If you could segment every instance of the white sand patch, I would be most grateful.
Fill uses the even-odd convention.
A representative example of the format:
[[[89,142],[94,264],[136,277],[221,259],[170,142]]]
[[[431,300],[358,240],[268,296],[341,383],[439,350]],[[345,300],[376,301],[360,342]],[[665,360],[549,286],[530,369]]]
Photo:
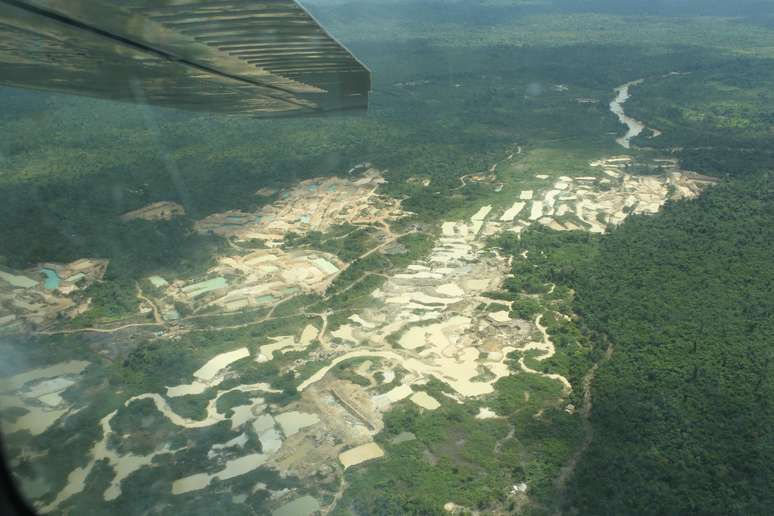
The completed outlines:
[[[389,384],[395,381],[396,375],[394,370],[392,369],[386,369],[382,371],[383,381],[384,384]]]
[[[465,295],[465,291],[458,285],[454,283],[449,283],[436,287],[436,292],[442,295],[451,297],[455,297],[459,298]]]
[[[23,385],[32,381],[47,378],[52,378],[60,376],[80,374],[90,363],[86,361],[69,361],[42,368],[39,368],[15,375],[9,378],[0,380],[0,387],[4,390],[19,390]]]
[[[525,190],[527,191],[522,191],[520,194],[520,200],[532,200],[534,195],[534,191],[532,190]]]
[[[349,317],[349,320],[363,327],[368,329],[372,329],[376,327],[376,325],[372,323],[370,323],[364,320],[360,315],[356,314]]]
[[[474,222],[483,221],[489,214],[492,210],[492,206],[485,206],[480,208],[478,212],[471,217],[471,220]]]
[[[550,190],[545,196],[544,203],[548,210],[552,212],[556,201],[556,199],[561,192],[560,190]]]
[[[423,391],[418,391],[411,396],[410,400],[417,405],[428,410],[435,410],[440,407],[440,403],[434,398]]]
[[[94,444],[90,452],[90,460],[85,466],[74,469],[68,476],[66,485],[57,495],[53,501],[45,506],[37,508],[40,513],[45,513],[53,511],[63,502],[73,496],[82,492],[86,486],[86,481],[97,462],[104,460],[113,470],[115,474],[103,494],[103,499],[108,502],[121,496],[121,482],[134,472],[144,467],[151,465],[154,458],[158,455],[176,452],[180,450],[171,450],[165,446],[146,456],[140,456],[131,454],[120,455],[114,450],[108,448],[108,439],[113,433],[110,423],[117,413],[116,410],[99,420],[102,432],[102,438]]]
[[[384,301],[389,304],[405,304],[413,302],[426,305],[444,305],[453,304],[458,302],[462,299],[456,298],[446,298],[431,296],[422,292],[411,292],[399,296],[389,297]]]
[[[555,347],[547,332],[547,328],[542,325],[542,314],[535,319],[535,324],[542,336],[541,342],[530,342],[519,350],[522,351],[538,350],[543,352],[543,354],[535,359],[541,362],[555,356]],[[563,386],[563,395],[566,396],[572,391],[572,387],[570,383],[564,376],[556,374],[548,374],[532,369],[525,364],[523,355],[519,360],[519,364],[522,370],[528,373],[539,375],[560,382]]]
[[[76,383],[75,381],[65,378],[53,378],[55,379],[44,380],[34,385],[22,393],[23,396],[27,398],[41,398],[46,395],[60,393]]]
[[[262,414],[255,419],[252,424],[254,430],[257,435],[259,435],[266,431],[275,428],[275,422],[274,417],[270,414]]]
[[[167,401],[161,395],[154,393],[146,393],[131,398],[124,403],[128,406],[131,403],[138,400],[149,399],[154,403],[157,409],[171,422],[177,426],[188,428],[203,428],[211,426],[225,420],[225,417],[217,412],[216,407],[217,398],[209,402],[207,409],[207,416],[202,420],[193,420],[180,416],[172,410]]]
[[[304,329],[301,335],[299,343],[303,346],[308,346],[318,335],[318,329],[314,325],[308,324]]]
[[[209,485],[210,479],[210,475],[205,473],[201,473],[179,479],[173,482],[172,487],[171,494],[176,495],[184,494],[186,493],[203,489]]]
[[[455,223],[453,222],[444,222],[442,226],[442,234],[445,236],[454,236],[455,234]]]
[[[271,428],[264,431],[258,436],[261,443],[263,453],[268,454],[273,454],[281,449],[283,441],[279,431],[275,428]]]
[[[485,407],[479,408],[479,413],[474,417],[481,420],[498,418],[497,414],[492,410]]]
[[[515,217],[519,215],[519,214],[525,207],[526,203],[522,202],[515,202],[512,207],[505,211],[503,215],[501,216],[500,221],[505,222],[509,222],[513,221]]]
[[[243,448],[248,441],[248,437],[246,433],[243,432],[238,436],[224,443],[217,443],[212,445],[208,454],[208,458],[211,459],[215,458],[219,453],[222,449],[223,450],[230,448]]]
[[[220,382],[214,381],[210,383],[198,382],[193,382],[190,384],[184,384],[167,388],[167,396],[171,398],[184,396],[187,395],[198,395],[204,393],[208,387],[215,387]]]
[[[231,364],[246,357],[250,356],[249,350],[245,347],[244,347],[237,350],[217,355],[217,356],[210,360],[201,368],[194,373],[195,377],[205,381],[212,381],[220,372]]]
[[[558,231],[563,231],[566,229],[563,225],[552,218],[542,218],[539,222],[543,225],[553,230]]]
[[[396,403],[412,395],[413,391],[409,385],[404,384],[394,388],[387,392],[373,397],[372,400],[376,407],[381,410],[386,410],[394,403]]]
[[[529,219],[533,221],[538,219],[542,217],[543,213],[543,201],[533,201],[531,208],[531,211]]]
[[[400,339],[399,344],[405,349],[413,350],[427,345],[431,335],[437,332],[436,339],[441,338],[441,339],[445,338],[442,333],[439,325],[432,325],[434,326],[422,327],[411,327]]]
[[[544,180],[549,178],[550,176],[544,174],[541,174],[534,176],[538,179]]]
[[[504,323],[510,321],[510,317],[509,312],[505,311],[494,312],[489,314],[489,318],[493,321],[500,323]]]
[[[298,386],[298,391],[301,392],[313,384],[318,382],[326,375],[328,371],[342,362],[350,359],[364,357],[379,357],[399,361],[403,360],[403,357],[394,352],[388,351],[371,351],[363,350],[350,352],[336,358],[329,364],[319,370]]]
[[[269,339],[274,341],[273,343],[260,346],[258,355],[256,357],[256,362],[267,362],[273,360],[274,356],[274,352],[281,351],[288,348],[296,348],[296,343],[293,336],[280,336],[278,337],[272,337]]]
[[[463,285],[466,291],[470,294],[479,293],[484,291],[488,289],[492,280],[486,279],[470,279],[464,281]]]
[[[265,463],[267,456],[263,454],[255,453],[227,461],[225,467],[217,473],[210,475],[203,473],[193,475],[179,479],[173,482],[171,491],[173,495],[178,495],[206,488],[210,484],[213,479],[225,480],[246,474],[259,468]]]
[[[285,436],[289,437],[297,433],[302,429],[313,425],[319,423],[320,420],[317,414],[309,413],[304,413],[297,411],[290,411],[275,416],[275,419],[282,429]]]
[[[354,327],[348,324],[340,327],[335,331],[331,332],[332,337],[341,339],[345,341],[354,342],[358,342],[357,338],[354,335]]]
[[[236,430],[246,423],[254,420],[258,414],[262,413],[265,408],[265,404],[262,398],[254,398],[250,404],[238,406],[233,408],[233,414],[231,417],[231,426],[232,430]]]
[[[362,463],[371,460],[383,457],[385,452],[375,443],[369,443],[346,451],[341,453],[339,456],[339,461],[341,462],[345,469]]]
[[[266,460],[265,454],[255,453],[249,455],[237,458],[226,462],[226,466],[222,471],[214,476],[220,479],[224,480],[243,475],[256,469],[263,465]]]
[[[422,271],[411,274],[401,273],[403,274],[396,274],[394,277],[397,279],[418,280],[427,279],[442,279],[442,274],[426,271]]]
[[[12,422],[2,421],[3,431],[8,434],[26,430],[34,436],[40,435],[53,425],[69,412],[70,408],[61,395],[64,391],[75,384],[76,380],[65,377],[80,375],[90,363],[85,361],[70,361],[24,372],[5,379],[0,380],[0,404],[5,408],[14,406],[26,409],[26,413]]]
[[[3,422],[3,433],[10,434],[24,430],[29,431],[32,436],[36,436],[41,434],[56,423],[62,417],[68,413],[69,409],[53,409],[24,404],[24,407],[28,412],[14,421],[9,423]]]

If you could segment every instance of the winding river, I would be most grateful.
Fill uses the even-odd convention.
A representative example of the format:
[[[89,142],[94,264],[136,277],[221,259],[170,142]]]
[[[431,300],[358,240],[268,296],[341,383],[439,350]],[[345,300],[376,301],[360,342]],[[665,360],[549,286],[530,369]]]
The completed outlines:
[[[616,139],[618,144],[627,149],[631,149],[631,139],[637,137],[646,129],[646,124],[627,115],[624,110],[624,104],[630,99],[630,88],[642,84],[644,79],[631,81],[616,88],[617,96],[610,104],[610,109],[612,113],[616,115],[621,123],[627,126],[627,131],[625,135]]]

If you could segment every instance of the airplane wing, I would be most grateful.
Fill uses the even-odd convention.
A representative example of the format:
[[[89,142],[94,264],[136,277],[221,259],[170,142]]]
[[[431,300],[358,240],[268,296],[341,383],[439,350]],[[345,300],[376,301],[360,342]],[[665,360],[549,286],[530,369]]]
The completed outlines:
[[[0,84],[16,87],[59,91],[82,95],[149,103],[185,109],[270,116],[318,114],[344,110],[363,111],[367,109],[371,80],[370,71],[322,28],[307,11],[292,0],[0,0]]]

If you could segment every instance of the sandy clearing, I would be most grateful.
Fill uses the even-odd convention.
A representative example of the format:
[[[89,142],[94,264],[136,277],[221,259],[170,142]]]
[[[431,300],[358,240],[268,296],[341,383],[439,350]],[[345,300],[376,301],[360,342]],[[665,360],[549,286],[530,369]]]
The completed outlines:
[[[298,433],[302,429],[317,424],[320,420],[316,413],[305,413],[297,411],[291,411],[283,413],[274,416],[275,421],[279,424],[286,438]]]
[[[455,228],[456,224],[453,222],[444,222],[442,225],[442,234],[445,236],[454,236],[455,234]]]
[[[500,221],[505,222],[512,222],[519,214],[525,207],[526,203],[522,202],[514,202],[511,208],[505,211],[503,215],[500,217]]]
[[[299,341],[300,345],[305,346],[309,345],[318,335],[318,329],[314,325],[308,324],[304,329],[302,333]]]
[[[210,484],[213,479],[217,479],[224,480],[243,475],[261,467],[266,461],[268,457],[265,454],[255,453],[227,461],[225,467],[220,471],[214,474],[209,475],[205,473],[196,474],[176,480],[172,484],[171,494],[178,495],[206,488]]]
[[[531,211],[529,219],[533,221],[537,220],[542,217],[543,213],[543,201],[533,201],[531,208]]]
[[[497,312],[490,313],[488,317],[493,321],[499,323],[505,323],[510,321],[510,316],[508,311],[499,311]]]
[[[423,391],[418,391],[411,396],[410,399],[413,403],[422,408],[429,410],[435,410],[440,407],[440,403],[434,398]]]
[[[0,380],[0,388],[5,391],[16,390],[20,389],[25,384],[40,379],[79,374],[91,363],[87,361],[79,361],[75,360],[61,363],[41,368],[38,368],[15,375],[7,379]]]
[[[556,200],[556,199],[562,192],[559,190],[554,189],[547,192],[544,198],[544,204],[549,210],[553,210]]]
[[[482,420],[489,419],[494,419],[500,417],[494,411],[490,409],[485,407],[481,407],[478,414],[474,418]]]
[[[538,350],[543,351],[543,355],[535,359],[541,362],[547,360],[555,355],[555,347],[547,332],[547,328],[542,325],[542,314],[535,319],[535,324],[542,336],[542,342],[532,342],[521,348],[520,351]],[[524,361],[524,357],[519,358],[519,364],[522,370],[528,373],[534,374],[558,381],[563,385],[563,396],[567,396],[572,391],[572,387],[570,383],[564,376],[556,374],[548,374],[529,368]]]
[[[489,214],[492,210],[492,206],[485,206],[480,208],[478,212],[471,217],[471,221],[476,222],[483,221]]]
[[[310,386],[319,381],[334,367],[344,361],[355,358],[368,357],[376,357],[389,359],[399,361],[405,359],[400,355],[394,352],[388,351],[376,351],[360,350],[347,353],[334,359],[330,364],[324,367],[319,370],[298,386],[298,391],[301,392]]]
[[[205,381],[210,381],[220,372],[234,362],[250,356],[249,350],[245,347],[233,351],[220,354],[210,360],[201,368],[194,373],[195,377]]]
[[[356,314],[349,317],[349,320],[367,329],[372,329],[376,327],[376,325],[372,323],[370,323],[364,320],[360,315]]]
[[[296,347],[295,337],[291,336],[281,336],[277,337],[271,337],[272,343],[263,345],[259,347],[259,352],[256,357],[256,362],[267,362],[273,360],[274,356],[274,352],[281,351],[288,348],[292,348]]]
[[[341,462],[345,469],[362,463],[371,460],[383,457],[385,452],[375,443],[368,443],[346,451],[341,453],[339,456],[339,461]]]
[[[336,330],[330,333],[332,337],[341,339],[342,340],[355,343],[359,340],[355,337],[353,332],[354,330],[353,326],[347,324],[341,326]]]
[[[465,295],[465,291],[461,287],[455,283],[450,283],[438,286],[435,290],[440,294],[446,296],[459,298]]]
[[[403,384],[392,389],[386,393],[372,397],[372,401],[376,407],[381,410],[387,410],[391,405],[409,397],[414,393],[409,384]]]

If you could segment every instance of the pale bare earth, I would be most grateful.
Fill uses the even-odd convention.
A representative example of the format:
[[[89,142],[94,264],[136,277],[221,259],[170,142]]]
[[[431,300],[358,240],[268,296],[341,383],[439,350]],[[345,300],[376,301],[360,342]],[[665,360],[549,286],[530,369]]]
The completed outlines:
[[[215,307],[220,311],[230,312],[252,308],[272,306],[282,300],[300,293],[323,293],[344,266],[338,258],[328,253],[306,250],[261,249],[246,254],[220,257],[217,264],[208,271],[205,278],[187,281],[179,280],[168,285],[164,291],[166,297],[160,303],[164,312],[178,303],[186,304],[195,312],[203,309]]]
[[[399,201],[380,195],[376,192],[384,180],[376,169],[369,169],[362,177],[352,180],[335,177],[313,179],[301,182],[290,190],[281,193],[278,200],[254,213],[233,211],[212,215],[196,223],[195,230],[204,233],[212,233],[241,240],[262,240],[277,246],[289,232],[305,234],[311,231],[324,231],[336,224],[372,224],[403,216]]]
[[[0,421],[4,433],[10,434],[20,431],[27,431],[34,436],[41,434],[72,411],[72,406],[61,396],[65,391],[79,382],[82,374],[90,363],[85,361],[70,361],[28,371],[0,380],[0,405],[4,408],[17,407],[26,410],[25,414],[12,421]]]
[[[70,263],[43,263],[33,269],[24,271],[0,270],[0,333],[11,333],[49,326],[56,321],[58,317],[72,318],[86,311],[90,304],[90,299],[83,297],[77,298],[72,295],[77,294],[103,278],[108,266],[108,260],[90,259],[80,259]],[[43,272],[43,268],[56,274],[59,279],[54,285],[47,282]]]
[[[375,443],[369,443],[340,453],[339,459],[345,469],[367,461],[383,457],[385,452]]]
[[[166,394],[146,393],[127,400],[126,405],[147,399],[173,424],[182,428],[205,428],[226,420],[239,437],[213,444],[208,455],[219,466],[174,480],[170,492],[175,495],[206,488],[213,480],[235,478],[263,466],[288,475],[328,482],[340,480],[343,469],[383,457],[384,451],[372,439],[384,428],[383,414],[398,403],[412,403],[424,411],[436,410],[446,403],[461,403],[493,393],[495,381],[512,374],[505,357],[512,351],[538,351],[537,362],[549,359],[556,352],[540,316],[532,321],[511,319],[507,301],[501,310],[482,315],[479,306],[498,302],[485,297],[486,292],[499,289],[510,272],[510,262],[486,246],[488,236],[510,231],[517,234],[534,223],[555,229],[603,232],[633,213],[656,213],[670,194],[675,198],[693,198],[711,181],[679,170],[674,163],[665,163],[667,172],[660,176],[635,176],[627,171],[634,159],[624,155],[590,164],[588,176],[545,178],[545,188],[522,192],[508,209],[483,206],[468,220],[445,221],[430,253],[387,278],[381,287],[372,293],[366,308],[345,316],[346,322],[329,325],[330,314],[318,314],[295,335],[278,334],[204,360],[187,384],[168,387]],[[200,222],[199,231],[223,232],[237,240],[261,239],[274,243],[290,231],[324,230],[334,223],[365,221],[376,225],[401,215],[398,204],[380,198],[376,191],[381,179],[375,172],[355,181],[332,178],[301,183],[284,198],[242,223],[245,214],[222,214]],[[343,266],[333,257],[312,250],[264,249],[222,257],[206,278],[162,285],[176,299],[204,299],[202,306],[216,306],[225,311],[241,309],[265,295],[267,304],[299,292],[322,291]],[[245,384],[226,390],[219,387],[231,374],[231,367],[243,359],[270,363],[279,351],[306,351],[315,341],[315,350],[289,367],[291,372],[309,375],[299,381],[300,399],[282,408],[266,401],[266,393],[279,393],[266,384]],[[105,459],[116,473],[104,495],[106,501],[120,496],[122,481],[139,468],[150,467],[153,456],[177,452],[162,444],[149,456],[120,456],[107,448],[113,413],[101,420],[103,438],[95,444],[85,467],[75,469],[54,501],[39,510],[52,511],[68,498],[82,491],[96,461]],[[207,405],[205,419],[191,420],[174,412],[167,399],[188,394],[202,394],[210,388],[216,395]],[[217,411],[217,399],[233,390],[250,394],[250,402],[234,408],[231,417]],[[563,398],[574,388],[562,375],[544,373],[530,368],[522,357],[518,364],[523,373],[545,377],[561,385]],[[43,402],[55,403],[64,382],[27,389]],[[422,386],[435,379],[449,387],[443,396],[430,396]],[[356,383],[337,375],[338,368],[356,360],[350,373],[368,381]],[[251,432],[261,443],[261,454],[242,450]],[[493,410],[482,407],[477,419],[498,418]],[[310,375],[306,366],[324,360],[328,363]]]
[[[657,163],[664,172],[660,175],[635,175],[626,171],[637,163],[631,156],[620,156],[590,163],[590,171],[601,175],[572,178],[565,176],[556,181],[549,189],[538,192],[531,201],[529,219],[511,218],[507,209],[500,221],[502,230],[519,233],[528,225],[535,222],[558,231],[569,231],[578,230],[604,234],[608,227],[620,224],[631,214],[652,214],[658,212],[669,198],[676,200],[696,197],[709,185],[714,184],[715,179],[680,170],[675,160],[661,160]]]
[[[165,201],[154,203],[139,209],[125,213],[121,216],[121,220],[125,221],[138,220],[168,220],[180,216],[185,215],[185,209],[179,203]]]

